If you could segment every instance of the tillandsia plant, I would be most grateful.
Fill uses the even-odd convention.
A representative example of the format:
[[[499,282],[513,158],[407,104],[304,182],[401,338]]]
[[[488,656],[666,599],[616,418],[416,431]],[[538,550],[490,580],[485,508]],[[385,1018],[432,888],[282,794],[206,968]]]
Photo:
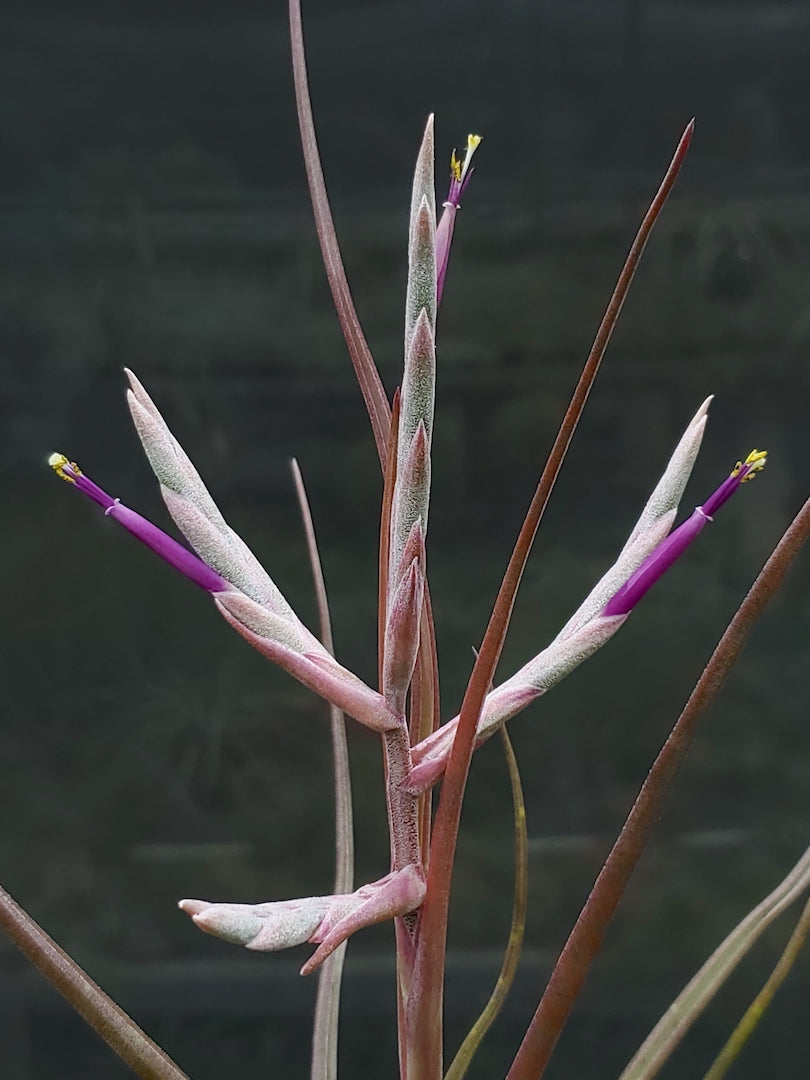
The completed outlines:
[[[688,423],[617,559],[550,643],[502,682],[494,678],[518,587],[540,521],[652,227],[681,168],[694,129],[690,123],[636,237],[535,491],[494,605],[457,715],[442,724],[439,712],[438,664],[426,563],[437,359],[437,316],[448,269],[454,229],[481,137],[470,134],[463,155],[452,154],[448,195],[438,215],[434,185],[434,126],[429,117],[417,156],[410,208],[402,384],[389,403],[355,313],[338,249],[320,165],[309,98],[299,0],[290,0],[290,17],[299,121],[318,234],[339,318],[369,414],[383,476],[378,595],[378,687],[369,685],[335,659],[316,545],[300,472],[294,469],[319,596],[320,633],[309,630],[246,543],[229,527],[190,460],[137,377],[127,371],[129,411],[170,515],[187,543],[181,543],[108,493],[61,452],[50,456],[54,472],[211,597],[219,613],[250,645],[324,699],[331,706],[338,813],[338,864],[333,894],[254,903],[184,898],[179,905],[199,929],[252,950],[271,951],[312,943],[302,974],[321,969],[311,1076],[320,1080],[337,1076],[337,1029],[341,966],[346,940],[370,925],[393,920],[396,940],[400,1075],[405,1080],[438,1080],[443,1074],[443,979],[450,890],[462,799],[473,750],[497,731],[504,739],[513,785],[518,861],[515,913],[504,968],[492,1001],[445,1075],[461,1077],[511,980],[520,949],[525,911],[525,824],[518,772],[503,726],[607,643],[653,586],[714,518],[728,500],[764,467],[766,452],[754,450],[735,464],[713,492],[674,530],[680,503],[706,429],[710,397]],[[810,531],[809,502],[782,538],[723,636],[648,776],[557,962],[507,1076],[511,1080],[541,1076],[609,922],[660,811],[663,799],[693,736],[698,717],[716,694],[754,623]],[[11,936],[141,1077],[178,1077],[184,1075],[7,896],[1,894],[0,917]],[[623,1074],[629,1078],[652,1077],[690,1022],[767,923],[810,884],[810,866],[805,855],[783,884],[744,920],[686,989],[688,1000],[663,1019]],[[349,790],[342,713],[381,736],[391,859],[376,880],[353,887]],[[442,787],[434,814],[431,792],[439,780]]]

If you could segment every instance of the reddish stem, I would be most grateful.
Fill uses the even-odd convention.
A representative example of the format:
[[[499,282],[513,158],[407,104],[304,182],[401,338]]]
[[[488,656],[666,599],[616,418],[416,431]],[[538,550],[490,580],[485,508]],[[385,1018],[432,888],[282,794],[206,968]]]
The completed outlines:
[[[692,120],[683,133],[671,163],[636,235],[539,481],[504,576],[464,697],[452,751],[446,770],[433,829],[426,896],[418,925],[414,983],[417,992],[409,1004],[410,1061],[415,1071],[408,1073],[408,1080],[439,1080],[442,1069],[442,1020],[447,921],[452,873],[462,802],[480,712],[495,671],[509,623],[517,590],[539,523],[592,386],[648,238],[682,166],[695,124]]]
[[[312,203],[314,219],[328,281],[339,321],[368,413],[378,453],[384,470],[385,466],[390,420],[390,409],[383,385],[363,332],[352,297],[342,260],[328,198],[315,129],[308,83],[300,0],[289,0],[289,15],[295,94],[304,160]]]
[[[140,1028],[79,966],[4,890],[0,887],[0,924],[13,942],[82,1017],[142,1080],[188,1080],[187,1076]]]
[[[721,638],[683,710],[651,768],[620,833],[567,940],[506,1080],[537,1080],[541,1076],[632,873],[661,814],[662,805],[678,769],[693,740],[699,718],[718,693],[768,601],[780,587],[789,566],[810,535],[810,500],[806,502],[777,545]]]

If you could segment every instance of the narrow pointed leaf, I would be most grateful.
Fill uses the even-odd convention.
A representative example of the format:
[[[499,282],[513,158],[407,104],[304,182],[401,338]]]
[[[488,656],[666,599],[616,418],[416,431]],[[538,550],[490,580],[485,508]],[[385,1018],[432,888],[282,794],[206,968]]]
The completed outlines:
[[[460,1080],[464,1077],[481,1042],[499,1013],[514,980],[522,948],[525,926],[528,896],[528,844],[525,806],[518,764],[506,728],[502,727],[500,731],[509,773],[513,802],[515,862],[515,882],[512,917],[509,936],[503,963],[495,986],[487,1003],[462,1043],[445,1075],[444,1080]]]
[[[506,1080],[536,1080],[541,1076],[636,865],[661,814],[664,800],[694,737],[698,723],[708,705],[714,700],[769,600],[777,592],[790,566],[810,535],[810,500],[807,501],[782,537],[723,634],[674,727],[655,760],[618,837],[567,940]]]
[[[722,1080],[770,1005],[776,992],[790,972],[802,948],[810,930],[810,900],[808,900],[786,946],[768,980],[744,1015],[703,1080]]]
[[[790,872],[776,888],[742,920],[710,957],[676,999],[647,1038],[621,1075],[620,1080],[648,1080],[655,1076],[696,1019],[759,937],[774,919],[810,887],[810,848],[808,848]]]
[[[380,377],[367,343],[354,305],[342,260],[328,198],[316,135],[308,83],[300,0],[289,0],[289,18],[295,94],[303,153],[316,228],[327,278],[338,318],[368,413],[379,458],[384,471],[390,421],[390,409]]]
[[[313,1024],[310,1080],[337,1080],[340,999],[343,970],[347,943],[343,942],[320,967]],[[341,710],[330,703],[330,729],[332,742],[335,792],[335,844],[336,848],[334,893],[352,892],[354,879],[354,842],[351,780],[345,720]],[[329,653],[334,656],[334,648],[327,594],[312,516],[303,480],[297,461],[292,459],[292,471],[305,532],[318,608],[321,641]]]
[[[4,890],[0,887],[0,925],[14,944],[135,1074],[145,1080],[189,1080],[186,1075],[82,969]]]

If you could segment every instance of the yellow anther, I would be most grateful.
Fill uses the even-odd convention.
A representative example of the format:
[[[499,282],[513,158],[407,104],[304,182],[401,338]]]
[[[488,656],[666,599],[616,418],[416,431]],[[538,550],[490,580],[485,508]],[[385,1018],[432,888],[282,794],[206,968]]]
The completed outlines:
[[[71,462],[62,454],[54,452],[48,457],[48,465],[55,471],[56,475],[67,482],[75,483],[75,479],[64,471],[65,466],[69,466],[72,471],[77,475],[81,475],[81,471],[75,463]]]
[[[461,183],[469,170],[471,158],[482,141],[482,136],[473,134],[469,134],[467,138],[467,145],[463,160],[459,160],[454,149],[451,156],[450,167],[451,174],[453,178],[457,183]]]
[[[765,466],[767,457],[767,451],[759,451],[755,449],[747,457],[744,462],[737,462],[730,475],[733,477],[737,477],[744,466],[748,466],[748,470],[740,482],[743,483],[751,479],[759,471]]]

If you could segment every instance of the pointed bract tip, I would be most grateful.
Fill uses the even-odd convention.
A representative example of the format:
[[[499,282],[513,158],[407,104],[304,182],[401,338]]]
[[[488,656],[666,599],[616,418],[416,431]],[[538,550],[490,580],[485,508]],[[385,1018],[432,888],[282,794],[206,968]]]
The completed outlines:
[[[707,397],[701,404],[690,422],[689,427],[695,426],[699,421],[703,420],[707,417],[710,405],[714,399],[714,395],[712,394]]]
[[[183,899],[178,902],[178,908],[188,915],[192,918],[203,911],[210,906],[209,902],[191,899]]]
[[[127,394],[128,403],[131,411],[133,408],[133,403],[137,403],[140,407],[161,423],[165,425],[154,403],[141,382],[132,370],[125,367],[123,370],[130,384]]]
[[[142,389],[142,385],[132,370],[124,366],[123,371],[131,387],[132,391],[136,392],[140,389]]]
[[[129,383],[129,387],[126,392],[128,404],[131,412],[136,404],[148,412],[154,412],[155,408],[154,404],[140,381],[131,369],[125,367],[123,370]]]

